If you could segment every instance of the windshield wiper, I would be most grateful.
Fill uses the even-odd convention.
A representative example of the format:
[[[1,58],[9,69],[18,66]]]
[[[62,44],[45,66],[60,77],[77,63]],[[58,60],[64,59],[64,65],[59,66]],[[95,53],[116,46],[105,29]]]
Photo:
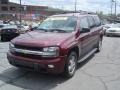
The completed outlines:
[[[47,32],[49,30],[41,28],[37,28],[36,30],[39,30]]]
[[[54,31],[64,32],[68,32],[67,31],[60,29],[50,29],[49,31],[53,32]]]

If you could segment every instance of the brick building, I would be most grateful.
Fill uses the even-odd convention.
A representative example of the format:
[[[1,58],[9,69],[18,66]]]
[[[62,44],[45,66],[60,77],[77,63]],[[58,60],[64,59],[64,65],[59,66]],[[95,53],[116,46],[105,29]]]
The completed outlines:
[[[33,6],[25,5],[19,6],[21,5],[16,3],[10,2],[8,1],[10,0],[0,0],[0,19],[12,19],[16,17],[18,20],[20,16],[20,11],[21,9],[22,18],[25,19],[37,19],[35,18],[40,17],[41,14],[41,16],[44,15],[44,12],[46,14],[44,9],[47,9],[49,7],[41,6]]]
[[[62,12],[62,10],[57,9],[55,9],[51,8],[53,9],[46,7],[48,6],[39,6],[25,5],[19,6],[21,5],[16,3],[10,2],[8,1],[10,0],[0,0],[0,19],[19,19],[21,14],[22,20],[23,18],[25,20],[29,19],[27,20],[34,19],[39,19],[44,16],[48,16],[54,14]],[[21,13],[20,12],[21,9]]]

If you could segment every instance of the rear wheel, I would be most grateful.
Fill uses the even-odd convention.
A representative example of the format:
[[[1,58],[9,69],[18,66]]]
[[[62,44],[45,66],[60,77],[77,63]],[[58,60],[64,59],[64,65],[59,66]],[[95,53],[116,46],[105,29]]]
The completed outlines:
[[[72,77],[73,76],[74,76],[76,70],[77,64],[77,56],[76,52],[73,51],[68,55],[65,67],[64,75],[68,78]]]
[[[106,34],[107,37],[111,36],[107,34]]]
[[[106,34],[106,37],[111,37],[113,35],[109,34]]]
[[[102,48],[102,39],[100,39],[97,46],[97,52],[100,52]]]
[[[6,37],[2,35],[1,36],[1,41],[6,41]]]

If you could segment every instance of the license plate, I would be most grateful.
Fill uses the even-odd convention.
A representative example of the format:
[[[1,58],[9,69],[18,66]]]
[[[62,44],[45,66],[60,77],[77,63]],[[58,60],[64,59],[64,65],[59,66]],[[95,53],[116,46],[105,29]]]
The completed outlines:
[[[110,32],[115,32],[115,30],[110,30]]]

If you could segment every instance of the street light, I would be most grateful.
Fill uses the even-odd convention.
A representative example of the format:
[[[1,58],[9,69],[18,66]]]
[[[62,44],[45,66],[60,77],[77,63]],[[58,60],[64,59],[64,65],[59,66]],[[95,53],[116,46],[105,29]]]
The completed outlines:
[[[77,10],[77,0],[75,0],[75,13]]]

